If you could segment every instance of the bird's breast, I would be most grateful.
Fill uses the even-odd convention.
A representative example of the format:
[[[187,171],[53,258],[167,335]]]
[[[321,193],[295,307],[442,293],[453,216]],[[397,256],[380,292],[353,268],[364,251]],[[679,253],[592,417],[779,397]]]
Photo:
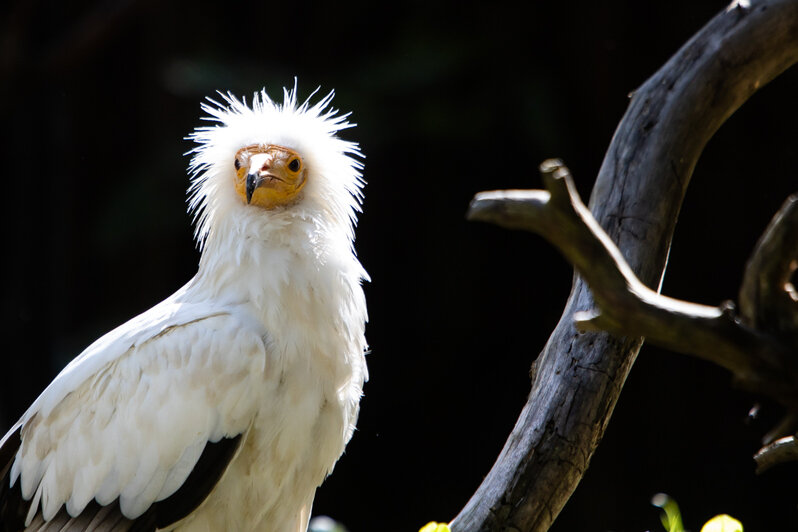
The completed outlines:
[[[243,530],[295,530],[297,519],[302,520],[303,507],[309,510],[315,492],[342,453],[354,427],[365,374],[364,339],[363,332],[365,316],[353,311],[359,304],[307,286],[296,285],[285,290],[278,305],[265,309],[261,316],[265,326],[267,357],[260,394],[260,407],[237,456],[198,514],[196,526],[204,520],[213,520],[208,529]]]

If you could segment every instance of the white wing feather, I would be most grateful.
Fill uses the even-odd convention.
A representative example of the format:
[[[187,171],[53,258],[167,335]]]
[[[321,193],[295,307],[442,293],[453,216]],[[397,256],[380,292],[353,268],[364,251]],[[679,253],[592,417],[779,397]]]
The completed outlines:
[[[44,519],[50,520],[65,503],[70,516],[77,516],[93,498],[103,505],[119,498],[122,512],[128,518],[137,518],[154,502],[168,497],[180,487],[200,457],[205,444],[245,432],[253,419],[266,365],[265,331],[242,307],[227,307],[225,311],[210,312],[210,305],[176,303],[171,299],[99,339],[57,377],[23,417],[22,445],[12,469],[12,484],[20,477],[23,498],[34,498],[29,521],[40,503]]]

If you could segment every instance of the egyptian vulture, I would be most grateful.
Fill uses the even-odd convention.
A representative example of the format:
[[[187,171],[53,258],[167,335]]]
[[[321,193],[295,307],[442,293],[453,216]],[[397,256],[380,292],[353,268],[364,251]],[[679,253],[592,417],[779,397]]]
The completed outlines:
[[[316,487],[328,476],[353,432],[366,371],[364,330],[367,317],[361,282],[368,277],[353,250],[354,227],[363,195],[359,146],[336,137],[347,126],[347,117],[330,108],[332,93],[316,103],[298,103],[295,90],[285,90],[282,104],[271,100],[264,90],[255,94],[250,106],[229,93],[202,105],[213,125],[194,130],[189,209],[193,212],[201,258],[196,276],[169,298],[98,339],[69,364],[42,393],[0,443],[0,530],[152,530],[305,532]]]

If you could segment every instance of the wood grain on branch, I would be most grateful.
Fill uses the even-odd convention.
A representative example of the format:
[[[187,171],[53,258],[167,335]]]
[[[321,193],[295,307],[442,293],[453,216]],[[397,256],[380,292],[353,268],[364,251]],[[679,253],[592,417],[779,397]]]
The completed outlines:
[[[793,0],[737,1],[711,20],[654,75],[632,95],[630,105],[615,134],[598,175],[590,203],[594,217],[622,253],[631,270],[644,286],[659,286],[678,213],[694,167],[707,141],[727,118],[757,90],[798,60],[798,3]],[[562,318],[533,366],[532,390],[516,424],[493,468],[451,526],[454,532],[513,530],[547,531],[581,479],[604,432],[626,378],[642,343],[642,337],[616,338],[605,333],[579,333],[574,326],[575,312],[595,307],[584,282],[577,277]]]

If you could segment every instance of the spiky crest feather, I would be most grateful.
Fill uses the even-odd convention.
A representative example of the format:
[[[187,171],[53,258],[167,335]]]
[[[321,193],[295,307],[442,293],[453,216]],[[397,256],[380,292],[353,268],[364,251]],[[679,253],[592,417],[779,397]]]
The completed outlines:
[[[362,158],[358,144],[340,139],[336,133],[355,125],[348,122],[349,113],[340,115],[330,104],[334,96],[333,90],[311,106],[311,99],[318,89],[304,103],[298,104],[296,87],[290,90],[283,89],[283,104],[273,101],[264,90],[254,93],[251,107],[231,93],[220,93],[223,103],[208,98],[201,108],[209,115],[202,119],[218,123],[214,126],[198,127],[188,138],[199,145],[188,153],[193,155],[190,165],[189,209],[194,217],[196,243],[202,251],[210,235],[212,227],[219,226],[222,218],[226,218],[234,211],[237,217],[244,206],[229,184],[234,176],[234,155],[241,146],[263,143],[263,139],[294,149],[302,153],[310,175],[300,203],[307,204],[299,208],[279,209],[270,218],[278,218],[288,213],[292,216],[306,217],[314,212],[325,212],[330,216],[324,221],[342,228],[351,242],[357,214],[361,209],[363,180],[361,172],[363,165],[357,158]]]

